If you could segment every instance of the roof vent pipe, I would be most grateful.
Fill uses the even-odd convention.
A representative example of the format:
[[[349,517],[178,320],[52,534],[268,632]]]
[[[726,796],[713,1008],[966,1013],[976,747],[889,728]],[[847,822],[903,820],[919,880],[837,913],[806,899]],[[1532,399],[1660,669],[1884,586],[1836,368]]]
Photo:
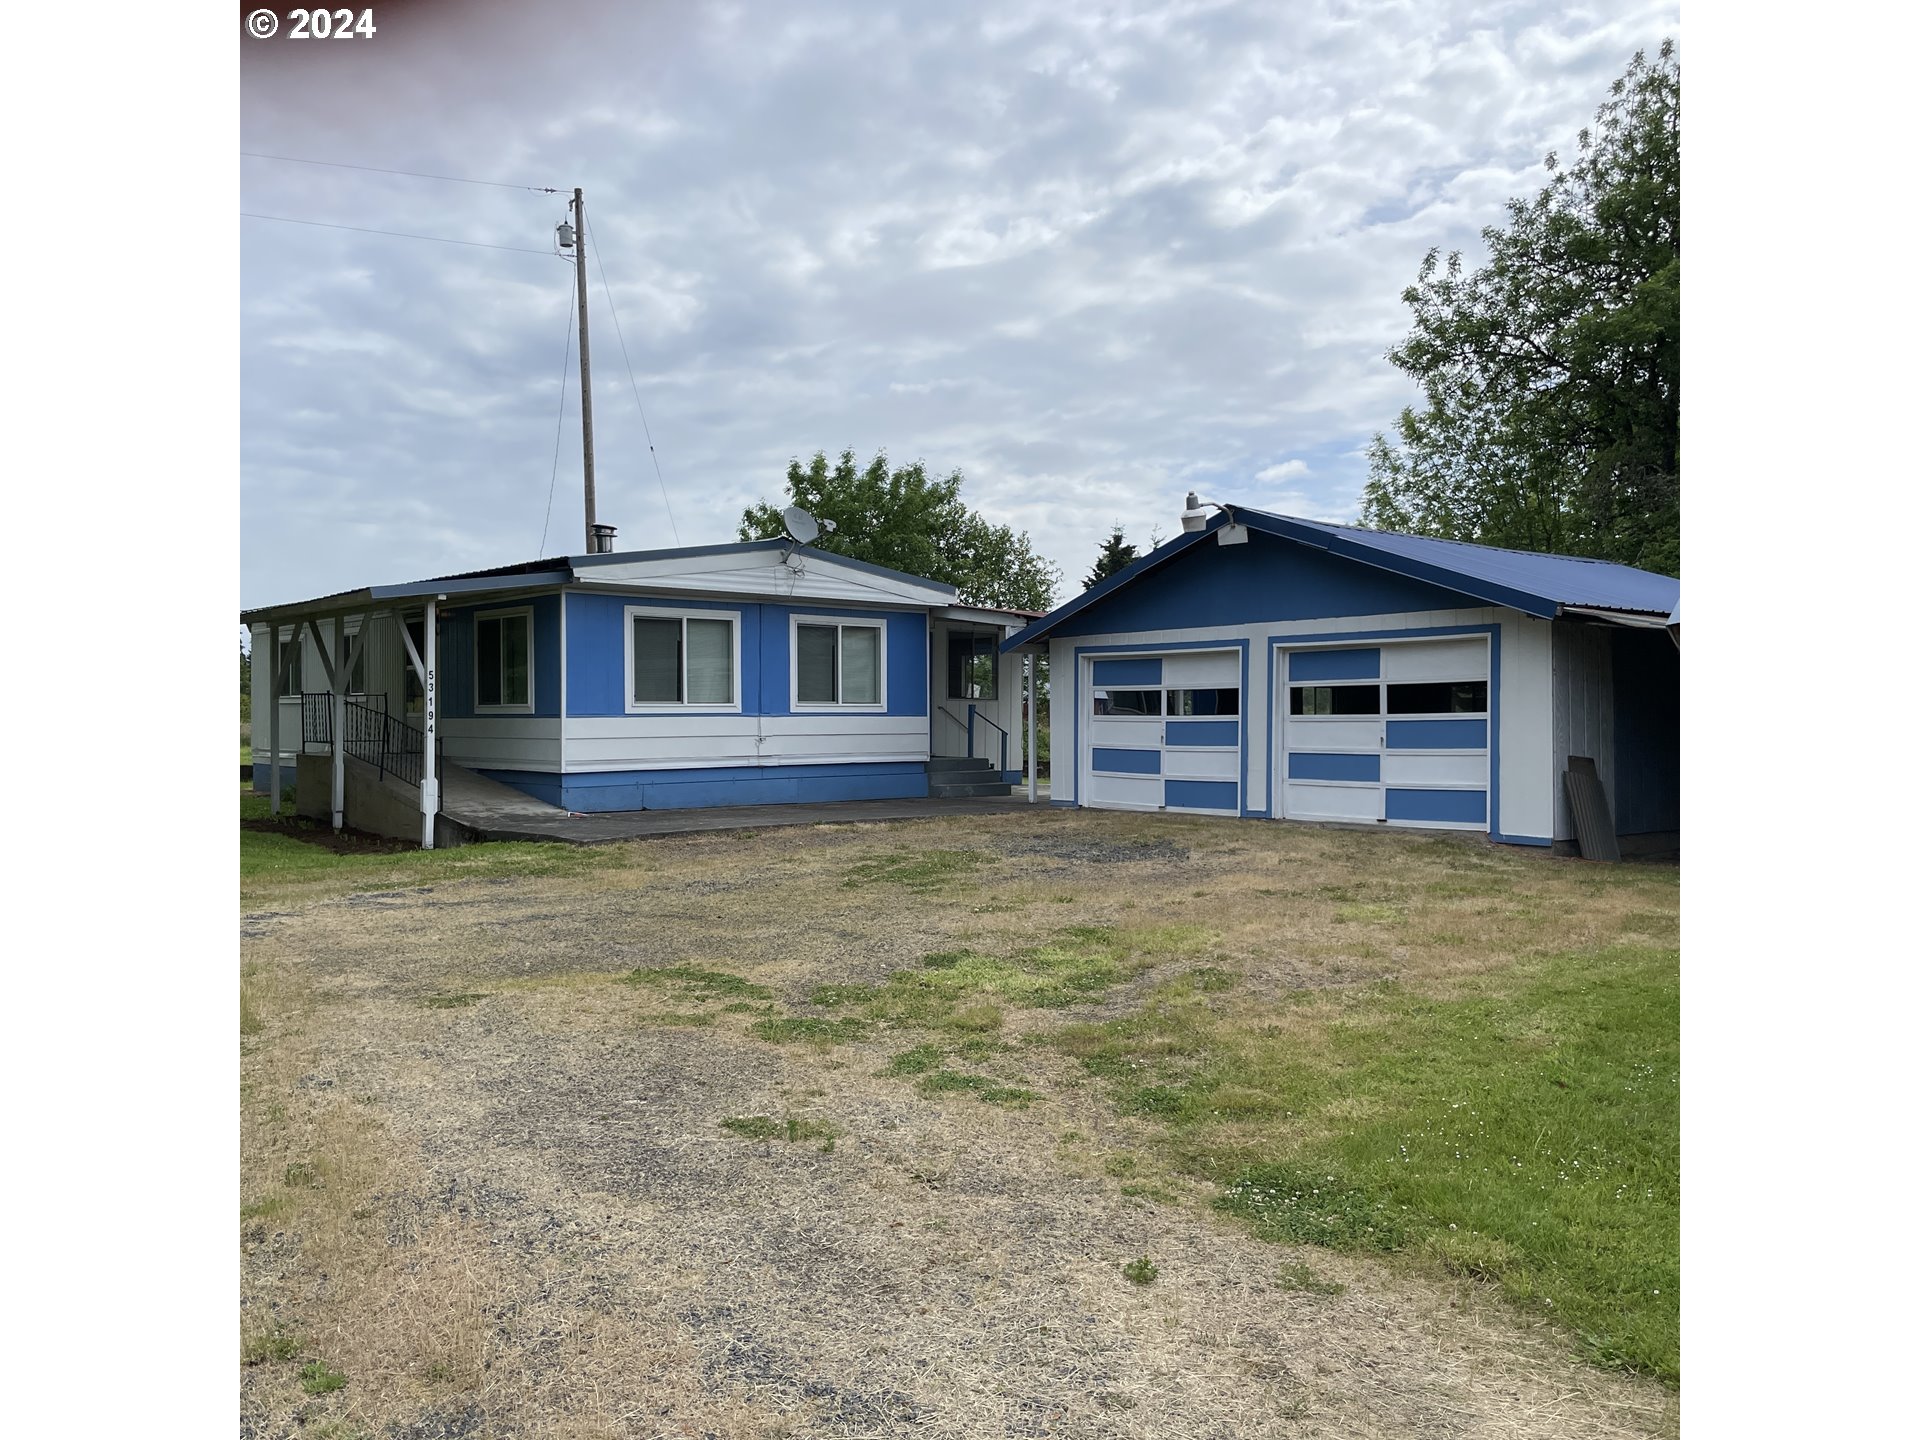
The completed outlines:
[[[611,553],[613,549],[613,541],[618,529],[612,524],[596,523],[591,528],[591,540],[589,553]]]

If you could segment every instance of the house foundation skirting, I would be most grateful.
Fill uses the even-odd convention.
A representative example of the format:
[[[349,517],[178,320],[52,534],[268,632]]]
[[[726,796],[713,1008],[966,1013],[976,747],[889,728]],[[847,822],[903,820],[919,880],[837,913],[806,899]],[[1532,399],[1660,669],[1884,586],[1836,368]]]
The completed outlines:
[[[478,772],[566,810],[583,813],[864,800],[925,798],[929,794],[927,770],[924,761],[843,765],[774,766],[643,770],[563,774],[487,769]]]

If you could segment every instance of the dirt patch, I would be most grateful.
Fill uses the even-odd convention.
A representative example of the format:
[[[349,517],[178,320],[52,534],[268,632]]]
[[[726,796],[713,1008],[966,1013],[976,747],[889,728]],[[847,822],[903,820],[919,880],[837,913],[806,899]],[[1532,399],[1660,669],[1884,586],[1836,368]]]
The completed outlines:
[[[799,1014],[818,985],[869,983],[944,949],[1005,954],[1067,926],[1152,918],[1196,927],[1221,916],[1219,893],[1320,885],[1322,856],[1253,853],[1214,830],[1142,837],[1127,818],[1063,816],[920,824],[917,844],[1049,861],[1043,883],[1019,864],[979,866],[943,890],[861,881],[899,842],[881,826],[651,841],[657,865],[599,875],[381,892],[249,916],[242,940],[266,1019],[246,1050],[244,1314],[277,1317],[307,1349],[242,1371],[243,1429],[278,1440],[336,1424],[377,1436],[1076,1436],[1620,1436],[1670,1432],[1675,1404],[1665,1391],[1577,1364],[1560,1336],[1471,1284],[1427,1284],[1369,1261],[1260,1244],[1166,1183],[1130,1184],[1142,1122],[1115,1114],[1075,1063],[1001,1039],[966,1068],[1037,1093],[1025,1110],[988,1105],[967,1092],[928,1094],[888,1062],[921,1037],[876,1026],[844,1044],[770,1043],[753,1035],[763,1002],[620,981],[638,966],[732,974]],[[1206,961],[1234,971],[1236,1004],[1347,973],[1312,929],[1285,942],[1226,928]],[[1149,909],[1133,862],[1182,867],[1187,884]],[[295,1376],[316,1353],[348,1376],[338,1392],[308,1397]],[[1282,1267],[1305,1259],[1339,1294],[1288,1287]],[[1131,987],[1049,1020],[1138,1002]],[[1151,1284],[1130,1283],[1121,1267],[1147,1255],[1158,1269]],[[744,1116],[810,1122],[784,1131],[724,1124]],[[1188,959],[1141,977],[1142,986],[1197,972]],[[1426,962],[1380,954],[1355,971]]]
[[[331,826],[296,817],[275,818],[242,818],[240,828],[246,831],[277,834],[341,854],[373,854],[417,850],[419,844],[347,828],[335,832]]]

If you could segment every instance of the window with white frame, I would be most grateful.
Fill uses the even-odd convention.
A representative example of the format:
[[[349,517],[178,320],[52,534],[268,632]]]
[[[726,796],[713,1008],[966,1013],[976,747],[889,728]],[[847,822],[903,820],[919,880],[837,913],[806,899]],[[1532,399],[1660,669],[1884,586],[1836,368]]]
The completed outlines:
[[[348,673],[347,694],[362,696],[366,695],[367,655],[369,640],[362,638],[362,632],[355,631],[343,633],[337,643],[336,663],[341,663],[345,656],[352,655],[353,661]]]
[[[284,688],[277,693],[283,696],[298,697],[303,691],[303,662],[304,640],[302,626],[295,626],[290,637],[282,637],[281,652],[286,668],[286,680]]]
[[[641,710],[669,707],[738,708],[737,663],[738,616],[732,613],[678,612],[629,607],[627,611],[627,645],[628,709]]]
[[[475,665],[475,710],[531,710],[531,683],[533,663],[531,609],[478,614],[474,623]]]
[[[884,703],[884,622],[845,621],[820,617],[797,617],[794,622],[793,653],[793,703],[797,706],[847,706],[880,708]]]

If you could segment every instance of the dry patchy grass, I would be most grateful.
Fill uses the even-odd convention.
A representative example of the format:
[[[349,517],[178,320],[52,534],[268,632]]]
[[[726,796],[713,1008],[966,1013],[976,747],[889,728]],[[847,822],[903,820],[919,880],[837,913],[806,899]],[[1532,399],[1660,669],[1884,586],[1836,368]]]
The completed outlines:
[[[1671,1432],[1677,1416],[1670,1391],[1578,1364],[1568,1331],[1500,1296],[1479,1253],[1396,1261],[1258,1240],[1208,1207],[1223,1191],[1204,1158],[1302,1154],[1380,1118],[1368,1087],[1290,1106],[1291,1064],[1332,1073],[1405,1023],[1405,1005],[1493,1004],[1571,950],[1673,943],[1673,872],[1584,866],[1447,839],[1153,817],[1046,814],[696,836],[605,848],[580,870],[516,874],[509,856],[396,891],[383,857],[249,890],[243,1010],[246,1414],[263,1437],[340,1421],[370,1435],[983,1434],[1621,1435]],[[1239,1071],[1211,1086],[1204,1125],[1130,1104],[1142,1088],[1192,1097],[1192,1080],[1225,1053]],[[298,1371],[318,1360],[347,1377],[343,1389],[309,1397]],[[1118,1037],[1137,1084],[1086,1064]],[[1131,1285],[1119,1267],[1148,1255],[1154,1282]]]

